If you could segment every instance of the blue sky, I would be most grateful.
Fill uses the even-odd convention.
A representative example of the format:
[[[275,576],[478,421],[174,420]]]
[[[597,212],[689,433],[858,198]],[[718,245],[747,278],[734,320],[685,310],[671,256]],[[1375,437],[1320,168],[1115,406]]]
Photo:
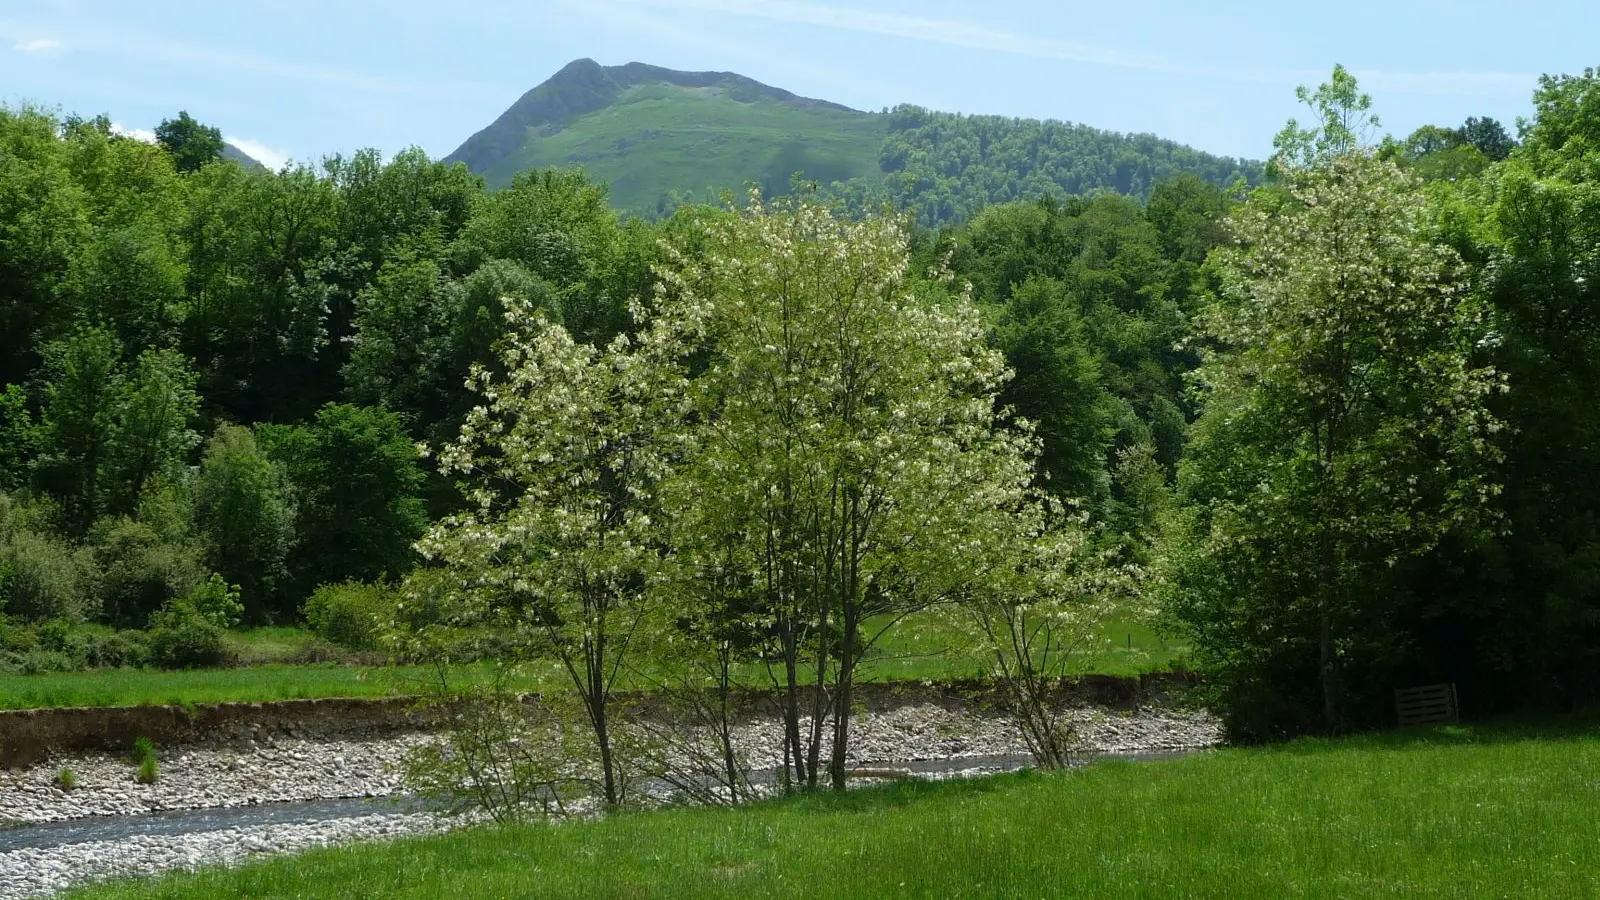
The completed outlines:
[[[1020,0],[855,0],[386,0],[0,0],[0,103],[34,102],[86,115],[105,113],[126,129],[147,129],[183,107],[265,161],[304,159],[371,146],[389,153],[413,144],[442,156],[567,62],[586,55],[608,65],[638,60],[672,68],[730,70],[800,93],[871,110],[907,101],[942,110],[1067,119],[1114,130],[1151,132],[1218,153],[1262,157],[1285,119],[1296,113],[1294,86],[1323,80],[1337,61],[1357,72],[1388,132],[1403,134],[1424,123],[1455,125],[1469,115],[1492,115],[1507,124],[1531,112],[1530,97],[1539,73],[1578,72],[1600,62],[1600,5],[1590,0],[1525,0],[1516,4],[1483,0],[1347,0],[1343,3]]]

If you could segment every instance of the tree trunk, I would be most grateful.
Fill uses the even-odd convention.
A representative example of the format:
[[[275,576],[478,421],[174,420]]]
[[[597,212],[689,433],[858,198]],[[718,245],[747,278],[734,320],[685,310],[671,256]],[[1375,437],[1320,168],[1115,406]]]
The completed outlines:
[[[808,764],[807,788],[813,790],[818,786],[821,768],[820,764],[821,742],[825,719],[832,702],[826,687],[827,679],[827,666],[831,649],[827,634],[828,621],[827,610],[825,605],[818,620],[817,663],[809,732],[809,744],[806,749]]]
[[[607,807],[615,807],[620,800],[616,781],[613,749],[609,738],[608,705],[604,667],[603,647],[598,647],[589,653],[589,682],[586,700],[601,760],[603,793]]]
[[[786,626],[784,636],[784,657],[786,676],[786,690],[783,710],[786,739],[791,751],[796,784],[804,784],[807,780],[807,772],[800,739],[799,714],[798,657],[797,640],[792,622]]]
[[[840,656],[840,675],[834,698],[833,709],[833,743],[830,759],[830,775],[833,788],[838,791],[846,790],[846,759],[848,750],[853,678],[856,649],[855,630],[857,626],[853,615],[846,614]]]
[[[1320,677],[1323,699],[1325,722],[1330,731],[1338,731],[1341,725],[1340,708],[1341,704],[1340,689],[1337,679],[1337,667],[1333,643],[1332,606],[1335,601],[1336,562],[1332,536],[1325,530],[1322,542],[1318,592]]]

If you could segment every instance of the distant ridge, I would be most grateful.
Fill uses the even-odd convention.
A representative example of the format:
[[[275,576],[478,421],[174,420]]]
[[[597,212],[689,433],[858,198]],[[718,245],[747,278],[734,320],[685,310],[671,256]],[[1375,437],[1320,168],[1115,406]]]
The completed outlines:
[[[903,104],[885,112],[864,112],[836,103],[803,97],[735,73],[678,71],[637,62],[608,67],[588,58],[573,61],[519,99],[445,158],[483,176],[491,188],[504,187],[523,171],[581,166],[592,179],[608,186],[613,206],[631,213],[661,217],[687,202],[715,201],[721,193],[754,184],[769,196],[787,192],[797,172],[851,209],[901,208],[928,226],[966,220],[988,205],[1055,195],[1115,192],[1142,198],[1161,179],[1192,174],[1219,186],[1261,178],[1261,163],[1213,155],[1149,134],[1121,134],[1067,121],[948,114]]]
[[[819,107],[853,114],[859,111],[828,101],[805,98],[735,73],[678,71],[637,62],[607,68],[589,57],[570,62],[547,81],[528,91],[490,125],[473,135],[444,160],[448,162],[463,162],[474,172],[485,172],[523,146],[528,130],[595,112],[614,104],[628,88],[655,83],[688,88],[726,87],[735,99],[744,102],[762,97],[798,107]]]
[[[252,157],[231,143],[224,142],[222,158],[232,160],[239,163],[247,168],[268,171],[268,167]]]

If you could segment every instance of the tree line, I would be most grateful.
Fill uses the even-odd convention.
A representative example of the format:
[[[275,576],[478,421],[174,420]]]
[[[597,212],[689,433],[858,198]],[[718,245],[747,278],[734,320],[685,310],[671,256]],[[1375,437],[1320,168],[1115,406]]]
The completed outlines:
[[[1248,740],[1382,723],[1393,687],[1449,679],[1475,714],[1593,698],[1600,633],[1598,583],[1595,324],[1597,74],[1542,78],[1517,140],[1490,119],[1385,139],[1352,77],[1339,68],[1330,83],[1302,95],[1313,117],[1285,128],[1263,184],[1131,172],[1126,196],[993,191],[954,218],[895,197],[921,221],[962,220],[933,230],[817,194],[727,208],[686,206],[657,223],[619,217],[580,172],[530,172],[494,194],[468,173],[409,150],[386,162],[370,151],[267,173],[218,160],[204,128],[165,128],[158,146],[116,136],[108,125],[19,108],[0,115],[1,480],[0,595],[15,622],[96,621],[140,628],[190,608],[219,621],[292,622],[322,585],[400,578],[413,654],[434,626],[518,635],[519,648],[561,658],[602,736],[621,651],[640,629],[679,636],[713,672],[759,658],[784,688],[789,771],[805,782],[840,775],[854,671],[882,624],[931,607],[955,608],[1014,681],[1034,677],[1041,633],[1069,629],[1106,597],[1140,597],[1191,638],[1232,732]],[[904,166],[976,176],[964,139],[931,134],[955,122],[908,120]],[[642,606],[665,583],[692,606]]]

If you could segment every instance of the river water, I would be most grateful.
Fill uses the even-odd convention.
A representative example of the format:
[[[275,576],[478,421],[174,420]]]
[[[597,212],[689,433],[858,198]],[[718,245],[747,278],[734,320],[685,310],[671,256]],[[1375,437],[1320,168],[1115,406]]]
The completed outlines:
[[[426,801],[410,797],[383,799],[333,799],[224,808],[190,809],[138,815],[87,817],[52,823],[32,824],[0,828],[0,853],[27,849],[38,850],[94,841],[118,841],[139,836],[170,836],[223,831],[257,826],[304,824],[370,816],[427,812],[431,807]],[[997,755],[910,761],[891,761],[860,764],[859,770],[891,770],[927,778],[948,777],[960,774],[980,775],[1014,771],[1033,765],[1031,757],[1024,755]],[[1084,758],[1085,763],[1108,759],[1153,760],[1182,757],[1193,751],[1094,754]],[[754,773],[754,780],[770,780],[776,772]]]

